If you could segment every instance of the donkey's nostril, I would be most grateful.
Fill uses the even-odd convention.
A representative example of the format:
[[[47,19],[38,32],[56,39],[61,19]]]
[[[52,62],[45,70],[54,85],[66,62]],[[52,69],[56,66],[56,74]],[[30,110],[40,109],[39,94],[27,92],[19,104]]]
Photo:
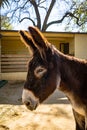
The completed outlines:
[[[37,108],[38,104],[38,102],[30,101],[25,101],[24,103],[26,107],[30,110],[35,110]]]
[[[30,110],[32,110],[30,111],[34,110],[34,106],[33,102],[29,101],[25,102],[26,107]]]
[[[25,106],[30,106],[30,102],[29,101],[25,103],[27,105]]]

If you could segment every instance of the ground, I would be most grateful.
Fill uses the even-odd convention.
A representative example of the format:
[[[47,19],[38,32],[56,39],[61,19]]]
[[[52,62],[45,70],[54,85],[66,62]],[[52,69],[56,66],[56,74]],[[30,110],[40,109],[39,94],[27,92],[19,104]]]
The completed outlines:
[[[72,110],[71,106],[68,101],[64,94],[56,90],[53,95],[50,96],[43,104],[39,105],[39,107],[34,111],[33,112],[28,110],[22,103],[21,100],[22,91],[24,82],[22,81],[9,81],[6,85],[1,88],[0,89],[0,130],[74,130],[75,128],[74,118],[73,117]]]

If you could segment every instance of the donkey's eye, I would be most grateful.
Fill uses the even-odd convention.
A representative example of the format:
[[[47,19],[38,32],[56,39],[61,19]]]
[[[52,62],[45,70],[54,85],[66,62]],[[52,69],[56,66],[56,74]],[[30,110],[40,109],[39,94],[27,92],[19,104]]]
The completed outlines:
[[[38,73],[43,71],[45,69],[42,68],[40,69],[38,69],[37,72]]]
[[[41,78],[47,71],[47,69],[41,66],[37,67],[34,71],[34,73],[37,78]]]

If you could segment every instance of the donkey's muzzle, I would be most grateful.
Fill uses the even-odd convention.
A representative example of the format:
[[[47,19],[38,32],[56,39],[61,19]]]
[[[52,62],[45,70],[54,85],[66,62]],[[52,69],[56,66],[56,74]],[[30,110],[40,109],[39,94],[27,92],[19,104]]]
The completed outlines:
[[[24,89],[23,92],[22,97],[22,101],[25,106],[30,110],[35,110],[37,107],[39,103],[39,102],[38,98],[34,96],[34,95],[31,91]]]
[[[36,109],[38,105],[37,102],[35,102],[30,99],[31,100],[27,100],[22,103],[25,105],[30,111],[31,109],[31,111]]]

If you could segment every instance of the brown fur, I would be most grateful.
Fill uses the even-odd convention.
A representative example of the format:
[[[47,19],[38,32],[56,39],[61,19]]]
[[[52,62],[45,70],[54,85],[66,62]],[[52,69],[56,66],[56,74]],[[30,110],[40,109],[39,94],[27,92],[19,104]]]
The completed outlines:
[[[72,105],[74,115],[76,124],[76,130],[87,130],[87,61],[85,60],[80,60],[76,58],[68,56],[65,55],[60,52],[52,45],[46,40],[42,34],[37,28],[33,27],[29,27],[30,34],[27,35],[24,31],[20,31],[20,34],[23,40],[27,45],[31,47],[33,54],[33,58],[29,61],[28,68],[28,72],[26,81],[24,87],[24,89],[26,89],[30,91],[39,99],[40,103],[44,101],[47,97],[53,93],[57,86],[58,84],[58,89],[65,93],[66,95],[69,99]],[[43,70],[38,70],[38,72],[45,70],[48,70],[44,73],[42,72],[43,76],[42,74],[40,78],[36,77],[34,73],[35,69],[39,66],[43,68]],[[31,105],[31,99],[28,104],[27,102],[26,105]],[[33,110],[33,105],[32,108]],[[31,33],[31,37],[30,35]]]

